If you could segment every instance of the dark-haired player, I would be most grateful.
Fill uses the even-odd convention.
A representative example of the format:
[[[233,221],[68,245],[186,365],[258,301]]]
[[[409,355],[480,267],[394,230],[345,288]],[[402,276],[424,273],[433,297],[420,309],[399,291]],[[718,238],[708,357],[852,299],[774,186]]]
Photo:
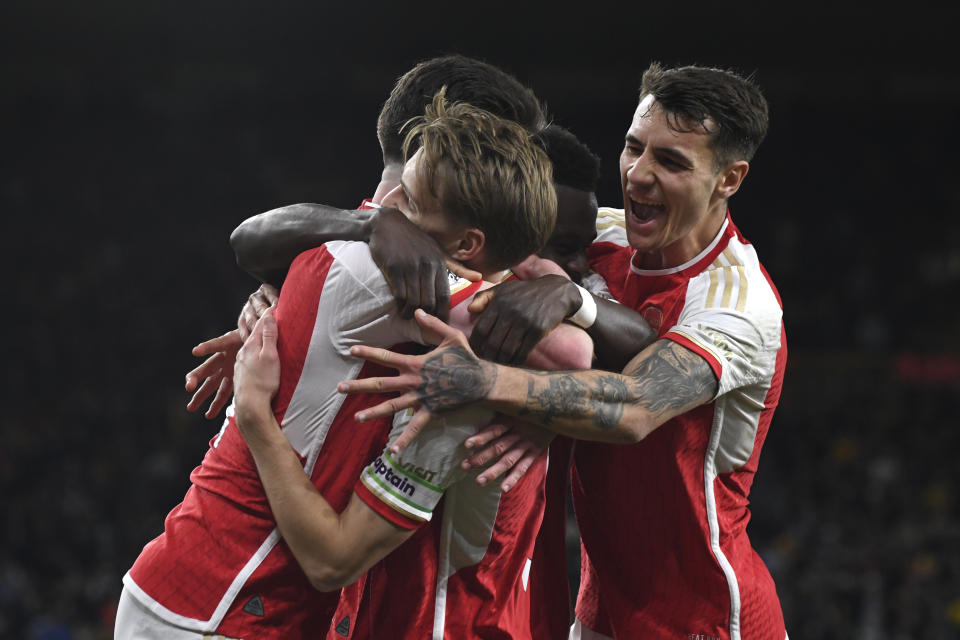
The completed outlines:
[[[398,370],[400,375],[345,384],[346,391],[361,391],[369,387],[406,391],[404,396],[358,417],[365,419],[414,405],[422,407],[396,445],[401,446],[431,413],[479,402],[504,413],[519,414],[557,432],[585,441],[576,443],[573,496],[585,554],[573,638],[695,638],[784,640],[786,633],[774,582],[747,537],[748,498],[763,443],[779,399],[787,353],[780,298],[752,247],[729,217],[728,200],[739,190],[768,127],[768,105],[756,84],[732,72],[695,66],[666,69],[653,63],[643,75],[640,100],[626,135],[620,163],[624,210],[600,209],[597,240],[589,251],[592,267],[605,278],[615,299],[641,313],[657,331],[659,340],[633,356],[620,375],[602,371],[546,373],[511,368],[474,358],[464,337],[420,313],[423,325],[447,336],[441,347],[424,356],[410,357],[357,347],[354,352]],[[596,342],[607,326],[609,308],[563,280],[550,276],[513,286],[544,302],[535,309],[539,321],[579,316]],[[455,353],[458,365],[439,372],[426,365]],[[495,287],[486,312],[500,314]],[[479,319],[471,340],[481,340]],[[455,382],[470,377],[471,386]]]
[[[397,314],[383,277],[363,242],[332,242],[298,256],[289,270],[275,311],[280,343],[263,339],[263,324],[254,336],[273,349],[269,371],[249,365],[242,399],[238,389],[236,417],[228,420],[195,473],[186,498],[167,518],[164,534],[147,545],[127,575],[117,619],[117,637],[186,638],[215,633],[231,637],[319,638],[327,632],[338,593],[319,594],[349,584],[428,521],[441,495],[449,488],[444,516],[446,525],[457,485],[466,487],[468,517],[451,520],[471,538],[469,544],[445,548],[452,562],[460,563],[475,550],[483,520],[517,531],[506,548],[494,535],[491,552],[464,577],[498,585],[494,596],[481,602],[455,597],[456,581],[448,578],[450,606],[466,610],[506,634],[528,628],[528,609],[520,596],[524,560],[530,556],[539,520],[542,475],[531,474],[502,500],[499,489],[456,480],[467,476],[460,468],[462,435],[438,428],[415,449],[393,458],[385,449],[390,424],[357,425],[352,417],[358,406],[336,392],[336,382],[344,376],[364,375],[363,363],[346,354],[351,343],[374,341],[386,346],[423,341],[416,323]],[[407,161],[399,186],[384,197],[451,255],[496,282],[503,270],[543,244],[553,227],[556,209],[549,159],[522,127],[464,103],[446,105],[439,93],[427,115],[408,135]],[[558,365],[589,366],[589,340],[580,330],[567,326],[564,333],[578,333],[577,343],[560,337]],[[430,630],[436,628],[432,604],[423,599]],[[475,430],[477,414],[471,411],[465,426]],[[452,637],[461,637],[451,619]]]

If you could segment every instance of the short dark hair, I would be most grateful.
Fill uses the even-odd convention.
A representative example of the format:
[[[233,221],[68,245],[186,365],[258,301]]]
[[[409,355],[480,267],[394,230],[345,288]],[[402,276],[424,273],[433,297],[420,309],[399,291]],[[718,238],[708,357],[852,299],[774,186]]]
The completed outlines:
[[[508,73],[486,62],[454,53],[422,61],[398,79],[382,108],[378,119],[377,132],[385,162],[403,162],[403,127],[412,119],[423,115],[425,109],[432,101],[437,92],[446,87],[446,99],[452,102],[466,102],[500,117],[516,122],[531,132],[539,131],[547,123],[543,107],[533,92]]]
[[[690,131],[693,123],[710,134],[710,146],[715,156],[715,165],[718,169],[733,161],[751,159],[766,135],[769,123],[768,104],[752,76],[744,77],[733,71],[699,66],[687,66],[667,68],[654,61],[643,74],[640,95],[641,101],[650,94],[666,113],[669,126],[678,132]],[[706,123],[710,119],[716,126],[710,129]]]
[[[537,140],[544,148],[553,165],[553,180],[556,184],[584,191],[595,192],[599,181],[601,164],[600,158],[595,154],[570,131],[559,125],[552,123],[537,135]]]
[[[541,249],[552,233],[556,221],[557,201],[551,178],[552,166],[548,156],[533,138],[533,134],[515,122],[492,114],[467,103],[447,103],[442,89],[425,110],[425,114],[414,121],[404,141],[403,150],[408,157],[421,148],[422,158],[418,179],[437,200],[444,213],[467,225],[481,229],[486,237],[490,268],[501,269],[513,265]]]

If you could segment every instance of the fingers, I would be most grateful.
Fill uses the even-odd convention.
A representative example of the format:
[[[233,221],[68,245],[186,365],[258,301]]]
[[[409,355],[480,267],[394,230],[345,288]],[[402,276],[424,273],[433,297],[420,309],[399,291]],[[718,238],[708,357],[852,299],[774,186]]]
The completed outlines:
[[[450,286],[446,268],[438,264],[439,268],[435,269],[432,274],[425,273],[421,280],[424,296],[424,304],[420,307],[440,318],[445,320],[449,317],[450,299]]]
[[[468,311],[472,313],[478,313],[485,309],[486,307],[496,294],[495,294],[494,289],[487,289],[477,293],[471,302],[468,306]]]
[[[232,330],[218,337],[206,341],[199,344],[192,349],[192,355],[200,357],[222,351],[226,351],[240,342],[236,333]]]
[[[261,354],[277,357],[277,347],[278,329],[272,310],[267,310],[258,322],[258,325],[262,325],[260,329],[262,337],[262,345]]]
[[[185,387],[186,391],[193,391],[196,387],[199,381],[213,376],[221,372],[226,357],[224,353],[218,351],[209,357],[200,365],[188,373],[185,378],[186,382]]]
[[[464,444],[468,450],[477,449],[484,446],[504,434],[509,429],[506,425],[494,422],[481,429],[480,431],[467,439]]]
[[[220,384],[215,397],[209,406],[208,410],[204,414],[207,419],[213,419],[221,412],[228,402],[233,390],[233,382],[231,377],[224,377]]]
[[[362,345],[357,345],[350,348],[350,354],[355,357],[396,369],[398,369],[405,364],[412,357],[395,353],[386,349],[380,348],[370,347]]]
[[[260,286],[260,291],[266,299],[271,307],[276,304],[279,298],[279,291],[273,286],[269,284],[265,283]]]
[[[510,432],[497,439],[487,446],[472,455],[461,463],[462,468],[467,469],[483,466],[506,455],[521,437],[515,432]]]
[[[482,278],[482,274],[479,272],[465,266],[459,262],[449,257],[445,259],[446,267],[452,272],[458,276],[474,282],[479,282]]]
[[[374,419],[391,416],[397,412],[412,408],[418,405],[418,401],[416,395],[412,393],[408,393],[385,401],[379,404],[355,413],[355,419],[359,422],[367,422]]]
[[[390,449],[393,454],[399,454],[420,433],[430,420],[431,416],[430,412],[424,408],[420,408],[415,414],[398,438],[390,445]]]
[[[245,351],[258,353],[262,350],[264,339],[263,332],[264,326],[264,322],[262,319],[258,318],[252,329],[250,336],[245,340],[244,345],[241,351]]]
[[[270,308],[272,304],[268,298],[259,290],[249,297],[249,303],[251,304],[253,311],[257,316],[259,318]]]
[[[519,366],[526,362],[529,355],[539,342],[542,337],[535,333],[527,331],[524,335],[518,347],[511,352],[509,363],[515,366]]]
[[[542,452],[531,448],[525,453],[509,473],[501,484],[501,490],[505,492],[516,486],[517,482],[524,476],[534,462]]]
[[[399,315],[404,318],[412,318],[417,306],[411,300],[411,289],[406,279],[397,274],[396,278],[391,278],[388,283],[397,302]]]
[[[220,373],[206,378],[201,386],[193,395],[187,406],[188,412],[194,412],[200,408],[202,404],[218,387],[223,376]]]
[[[242,310],[238,320],[238,330],[241,340],[245,342],[252,331],[258,319],[258,318],[250,305],[245,305]]]
[[[448,325],[437,317],[428,314],[422,310],[418,309],[415,313],[415,317],[423,330],[423,337],[429,342],[433,344],[438,344],[446,340],[456,341],[461,340],[466,344],[466,339],[462,332]]]

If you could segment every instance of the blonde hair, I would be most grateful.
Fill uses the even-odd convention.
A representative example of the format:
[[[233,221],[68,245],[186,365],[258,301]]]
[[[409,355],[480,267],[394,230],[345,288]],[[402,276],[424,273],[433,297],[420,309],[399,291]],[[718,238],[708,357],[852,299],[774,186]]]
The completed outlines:
[[[461,223],[482,230],[486,237],[486,252],[491,268],[500,269],[512,266],[543,247],[551,234],[556,220],[556,196],[552,182],[552,165],[548,157],[529,132],[521,126],[466,103],[447,103],[444,88],[435,95],[424,116],[407,123],[414,125],[405,138],[403,148],[405,159],[422,147],[419,180],[439,202],[444,213]]]

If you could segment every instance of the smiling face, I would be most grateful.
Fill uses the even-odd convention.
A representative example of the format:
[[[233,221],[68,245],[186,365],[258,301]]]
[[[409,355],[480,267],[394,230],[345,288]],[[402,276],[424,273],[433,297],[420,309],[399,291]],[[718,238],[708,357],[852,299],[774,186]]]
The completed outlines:
[[[620,163],[628,242],[639,253],[635,263],[639,268],[659,269],[681,265],[694,257],[708,245],[718,232],[726,213],[726,199],[735,192],[746,171],[746,162],[740,162],[716,171],[714,153],[708,146],[709,134],[697,125],[680,127],[689,131],[676,131],[670,127],[664,111],[649,94],[639,103],[627,135]]]

